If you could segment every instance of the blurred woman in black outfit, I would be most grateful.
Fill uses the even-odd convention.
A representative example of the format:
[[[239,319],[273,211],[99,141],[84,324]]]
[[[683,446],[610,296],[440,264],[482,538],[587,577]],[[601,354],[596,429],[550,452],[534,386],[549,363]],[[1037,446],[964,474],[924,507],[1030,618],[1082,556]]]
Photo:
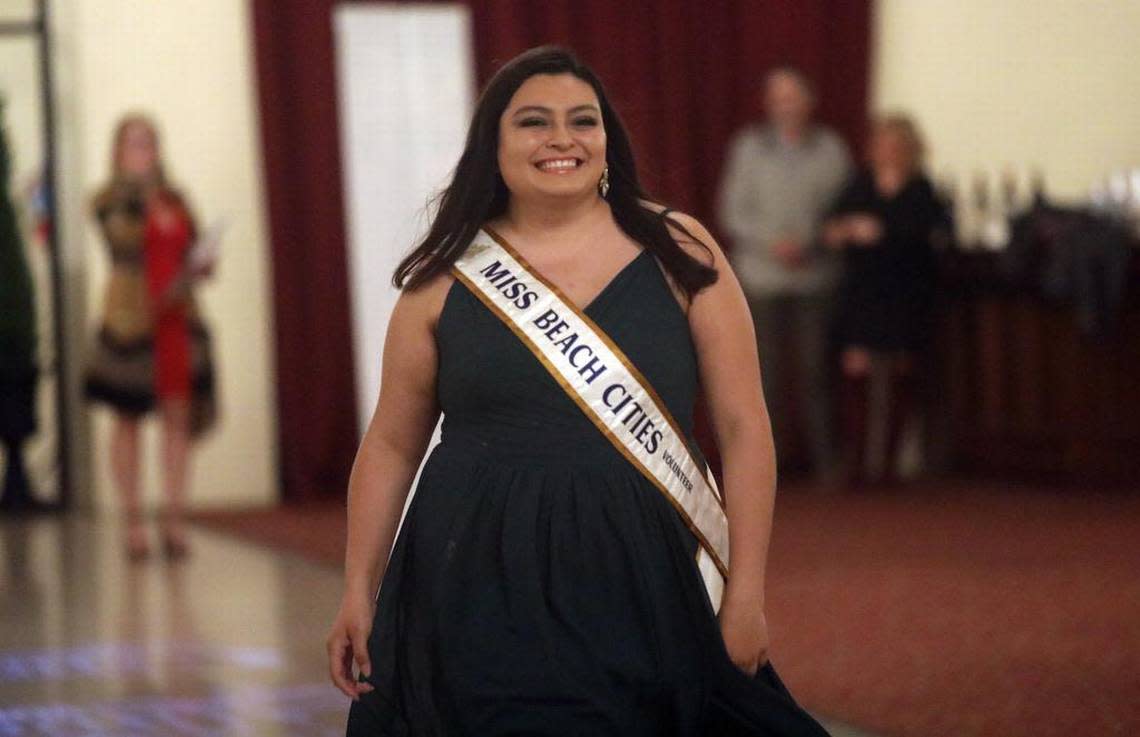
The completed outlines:
[[[915,124],[905,115],[887,115],[873,122],[866,168],[856,174],[837,200],[823,230],[825,244],[843,252],[844,271],[839,290],[836,329],[841,350],[846,473],[848,482],[857,485],[864,481],[866,455],[868,386],[872,365],[883,363],[889,379],[885,481],[893,482],[899,438],[912,403],[917,360],[929,336],[936,276],[931,238],[946,218],[932,185],[922,170],[923,144]]]

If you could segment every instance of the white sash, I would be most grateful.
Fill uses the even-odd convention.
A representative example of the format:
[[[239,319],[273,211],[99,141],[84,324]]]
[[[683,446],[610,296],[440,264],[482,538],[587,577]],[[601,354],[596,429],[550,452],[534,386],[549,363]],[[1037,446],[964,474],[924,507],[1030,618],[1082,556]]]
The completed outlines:
[[[489,230],[480,230],[453,268],[452,273],[515,333],[609,441],[670,500],[700,543],[695,559],[714,609],[718,612],[728,572],[729,539],[724,503],[710,469],[698,467],[676,422],[654,389],[606,333],[554,286],[535,271],[509,244]]]

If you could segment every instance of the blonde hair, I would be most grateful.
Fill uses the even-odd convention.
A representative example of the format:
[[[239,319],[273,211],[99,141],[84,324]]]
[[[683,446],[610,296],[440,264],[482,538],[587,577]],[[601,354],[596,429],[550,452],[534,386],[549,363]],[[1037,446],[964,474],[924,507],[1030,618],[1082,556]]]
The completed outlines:
[[[909,115],[899,112],[892,112],[876,116],[872,121],[871,129],[873,135],[881,131],[894,133],[902,139],[909,153],[910,159],[910,169],[914,171],[922,168],[926,152],[925,142],[918,126]]]

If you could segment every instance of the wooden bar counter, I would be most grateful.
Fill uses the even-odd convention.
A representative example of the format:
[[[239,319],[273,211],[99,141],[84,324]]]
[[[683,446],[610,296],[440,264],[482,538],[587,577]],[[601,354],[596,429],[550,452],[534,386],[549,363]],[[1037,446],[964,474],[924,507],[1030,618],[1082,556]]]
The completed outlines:
[[[1093,482],[1140,487],[1140,260],[1133,254],[1124,301],[1114,333],[1095,339],[1081,334],[1072,304],[1051,302],[1005,278],[1000,255],[992,252],[952,250],[943,253],[938,336],[931,359],[930,445],[944,470],[1069,483]]]

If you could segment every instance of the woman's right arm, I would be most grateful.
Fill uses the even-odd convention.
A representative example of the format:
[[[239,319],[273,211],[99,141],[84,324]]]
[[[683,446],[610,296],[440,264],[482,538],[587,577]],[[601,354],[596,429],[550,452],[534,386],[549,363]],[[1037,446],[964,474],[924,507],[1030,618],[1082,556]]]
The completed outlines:
[[[380,392],[374,413],[357,452],[348,487],[345,587],[341,608],[327,641],[332,681],[348,696],[355,698],[372,687],[355,681],[351,670],[354,661],[366,677],[370,675],[367,641],[371,628],[375,596],[391,549],[406,498],[440,413],[436,392],[437,359],[434,327],[452,278],[444,273],[413,291],[401,292],[391,317],[384,346]]]

